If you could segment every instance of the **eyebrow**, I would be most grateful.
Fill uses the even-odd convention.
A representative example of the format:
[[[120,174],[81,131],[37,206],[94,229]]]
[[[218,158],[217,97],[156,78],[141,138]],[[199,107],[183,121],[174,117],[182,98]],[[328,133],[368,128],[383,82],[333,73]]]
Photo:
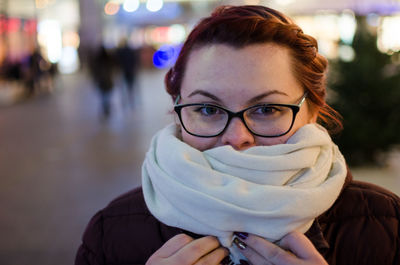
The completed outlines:
[[[273,90],[266,92],[256,96],[247,101],[248,106],[249,105],[253,104],[262,99],[271,95],[276,94],[287,96],[289,96],[285,93],[277,90]],[[202,90],[196,90],[194,91],[187,96],[190,97],[191,97],[195,95],[201,95],[212,99],[218,102],[222,103],[222,100],[216,96],[206,91]]]
[[[200,95],[211,98],[212,99],[219,102],[221,102],[223,101],[216,96],[206,91],[202,90],[196,90],[194,91],[190,94],[189,93],[188,97],[191,97],[195,95]]]
[[[249,105],[254,104],[266,97],[276,94],[280,95],[287,96],[289,95],[285,93],[277,90],[272,90],[261,94],[254,97],[249,100],[248,100],[247,104]]]

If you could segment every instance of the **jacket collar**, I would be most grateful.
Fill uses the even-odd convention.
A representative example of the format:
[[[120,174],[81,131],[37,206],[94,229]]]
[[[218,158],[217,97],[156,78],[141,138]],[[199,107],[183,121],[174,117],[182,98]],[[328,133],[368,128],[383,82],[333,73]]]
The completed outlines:
[[[315,247],[321,254],[325,253],[329,248],[330,247],[328,242],[327,241],[324,236],[319,222],[316,218],[311,227],[305,234]]]
[[[316,218],[311,227],[305,234],[313,244],[320,253],[323,254],[328,250],[330,246],[325,237],[323,233],[323,230],[320,223],[320,219],[323,219],[324,216],[326,212],[317,218]],[[339,197],[345,188],[352,182],[353,178],[348,166],[347,167],[347,175],[343,186],[341,192],[340,191]],[[334,207],[333,205],[331,208]]]

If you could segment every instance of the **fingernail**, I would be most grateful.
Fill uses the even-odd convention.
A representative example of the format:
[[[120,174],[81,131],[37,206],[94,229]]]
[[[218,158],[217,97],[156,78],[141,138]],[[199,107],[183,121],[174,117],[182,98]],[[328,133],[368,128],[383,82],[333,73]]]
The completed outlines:
[[[226,256],[221,262],[222,265],[228,265],[231,261],[229,256]]]
[[[244,240],[246,240],[248,237],[248,233],[244,232],[234,232],[234,236],[235,235]]]
[[[246,249],[247,245],[236,237],[235,237],[233,241],[234,244],[238,247],[243,250]]]
[[[240,264],[238,265],[251,265],[245,260],[241,259],[240,262]]]

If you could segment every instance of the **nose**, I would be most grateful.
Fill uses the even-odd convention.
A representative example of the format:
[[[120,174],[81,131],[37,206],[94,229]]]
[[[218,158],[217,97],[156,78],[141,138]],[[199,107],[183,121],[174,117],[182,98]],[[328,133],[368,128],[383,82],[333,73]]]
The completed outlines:
[[[222,144],[225,145],[230,145],[236,150],[241,151],[239,150],[244,150],[253,146],[255,146],[255,139],[253,134],[248,130],[244,124],[239,118],[235,117],[230,122],[230,123],[224,132],[221,137]]]

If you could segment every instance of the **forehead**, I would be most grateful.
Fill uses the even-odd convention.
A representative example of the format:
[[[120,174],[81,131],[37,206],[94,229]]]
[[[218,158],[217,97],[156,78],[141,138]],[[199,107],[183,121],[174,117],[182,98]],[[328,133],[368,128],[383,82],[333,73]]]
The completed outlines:
[[[288,94],[293,94],[296,98],[301,91],[301,88],[292,72],[292,59],[288,48],[276,44],[268,43],[256,44],[238,48],[222,44],[210,45],[198,48],[191,52],[186,67],[181,89],[181,95],[185,97],[194,91],[200,89],[227,98],[240,94],[243,98],[252,97],[257,94],[268,92],[268,90],[276,90]]]

